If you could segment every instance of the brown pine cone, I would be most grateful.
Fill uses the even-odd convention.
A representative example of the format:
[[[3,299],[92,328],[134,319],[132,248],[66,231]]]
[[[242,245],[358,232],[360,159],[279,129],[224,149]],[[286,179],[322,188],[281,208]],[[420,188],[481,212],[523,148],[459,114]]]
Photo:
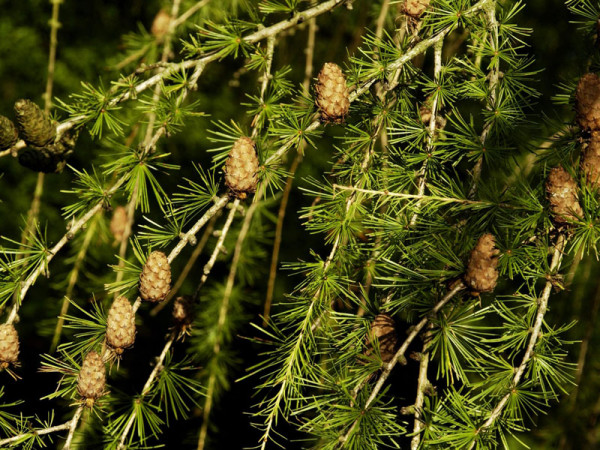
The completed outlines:
[[[373,351],[373,344],[371,341],[372,338],[376,338],[379,345],[379,350],[382,360],[387,363],[391,361],[395,355],[396,349],[398,342],[398,337],[394,320],[388,315],[380,312],[375,318],[371,324],[369,335],[367,337],[366,348],[366,355],[370,355]]]
[[[176,323],[180,326],[184,326],[189,327],[193,321],[194,317],[193,304],[192,298],[189,296],[180,296],[176,298],[173,309],[173,317]]]
[[[428,7],[430,3],[430,0],[405,0],[403,7],[403,11],[406,15],[411,17],[415,19],[420,17],[425,11]]]
[[[491,233],[486,233],[479,238],[475,246],[471,251],[466,271],[464,277],[465,284],[472,289],[472,295],[478,295],[483,292],[492,292],[496,287],[498,275],[497,267],[499,250],[495,246],[495,238]]]
[[[168,12],[162,9],[156,14],[151,27],[151,32],[154,36],[160,40],[166,35],[169,30],[170,23],[171,21],[171,17]]]
[[[600,188],[600,131],[593,131],[591,134],[591,138],[581,158],[581,169],[585,176],[588,183],[593,187],[597,189]]]
[[[583,212],[578,200],[577,187],[577,183],[569,173],[564,168],[559,166],[552,169],[549,173],[546,182],[546,191],[550,206],[550,210],[556,225],[563,225],[582,216]]]
[[[350,104],[349,97],[349,90],[346,84],[346,79],[341,68],[336,63],[325,63],[318,75],[315,86],[316,98],[316,105],[320,112],[321,122],[342,124],[349,111]]]
[[[255,192],[258,182],[259,162],[255,147],[254,141],[247,137],[240,137],[233,145],[225,164],[224,168],[226,185],[234,196],[241,199],[245,199],[248,193]]]
[[[43,147],[51,143],[55,139],[56,133],[56,123],[52,122],[49,116],[41,110],[37,104],[27,99],[21,99],[16,102],[14,106],[18,125],[21,136],[28,144],[39,147]]]
[[[143,299],[152,302],[159,302],[164,300],[170,290],[171,276],[171,270],[170,265],[166,256],[163,252],[157,251],[153,251],[149,256],[140,276],[140,294]]]
[[[18,133],[16,128],[13,122],[9,119],[3,116],[0,116],[0,150],[5,150],[13,146],[18,140]]]
[[[135,340],[136,331],[135,322],[135,316],[131,304],[127,298],[123,296],[119,296],[113,302],[108,314],[106,334],[107,343],[111,346],[118,355],[122,354],[124,349],[132,346]]]
[[[127,211],[125,207],[121,206],[118,206],[114,209],[110,224],[110,230],[114,237],[117,242],[121,242],[123,238],[127,225]]]
[[[592,73],[588,73],[581,77],[576,89],[575,101],[575,105],[577,122],[583,130],[600,130],[600,77],[596,74]]]
[[[88,406],[92,405],[94,400],[99,398],[104,395],[106,379],[105,366],[100,355],[94,351],[90,351],[86,356],[82,364],[78,378],[78,393],[85,399]]]
[[[3,369],[18,361],[19,351],[19,341],[17,332],[15,328],[12,324],[2,324],[0,327],[0,369]]]

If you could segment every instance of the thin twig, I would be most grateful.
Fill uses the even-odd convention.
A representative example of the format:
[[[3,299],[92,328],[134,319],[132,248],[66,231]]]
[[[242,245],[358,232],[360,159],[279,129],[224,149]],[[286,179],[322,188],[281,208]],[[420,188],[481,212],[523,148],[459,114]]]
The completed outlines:
[[[56,349],[59,343],[66,314],[70,303],[69,300],[73,298],[73,294],[75,286],[79,277],[80,270],[86,256],[90,243],[96,234],[97,222],[93,221],[90,225],[85,234],[84,239],[77,253],[75,262],[69,276],[68,284],[65,296],[58,319],[51,345],[50,352],[53,353]],[[96,219],[101,217],[99,214]]]
[[[250,227],[252,219],[260,200],[256,199],[248,209],[238,236],[225,289],[219,310],[219,314],[216,326],[215,337],[213,348],[213,354],[212,358],[216,358],[221,350],[221,344],[220,340],[221,334],[229,309],[229,303],[233,290],[235,279],[243,245]],[[203,450],[205,445],[208,432],[209,417],[211,412],[216,381],[216,374],[214,370],[210,373],[206,395],[206,399],[203,411],[203,421],[200,432],[197,449]]]
[[[44,273],[47,265],[66,244],[71,238],[75,234],[97,213],[102,209],[103,204],[103,200],[101,200],[76,221],[72,223],[68,232],[64,234],[60,240],[47,252],[45,263],[38,266],[27,278],[21,285],[20,289],[17,292],[17,300],[14,304],[6,321],[7,324],[12,323],[15,319],[21,304],[31,286],[35,283],[40,274]],[[107,196],[114,194],[128,179],[128,175],[124,175],[106,192]]]
[[[290,195],[294,180],[294,175],[302,159],[302,152],[298,151],[296,156],[288,172],[288,177],[284,189],[278,213],[272,254],[267,287],[267,291],[263,314],[263,326],[266,326],[269,318],[274,292],[280,248],[281,246],[284,220]]]
[[[147,395],[154,381],[164,367],[164,361],[177,335],[177,331],[175,329],[170,335],[158,358],[155,366],[145,383],[140,396],[142,398]],[[119,442],[118,450],[121,450],[126,448],[125,442],[135,420],[137,414],[135,410],[134,410],[121,435]]]
[[[413,327],[405,340],[395,354],[393,359],[388,363],[383,366],[383,370],[379,377],[377,382],[374,387],[363,408],[363,412],[367,411],[381,390],[385,382],[396,365],[404,356],[409,346],[429,321],[431,316],[436,314],[457,294],[465,288],[465,285],[460,281],[432,308],[428,315],[421,320],[418,324]],[[356,418],[349,430],[339,440],[343,447],[346,443],[353,432],[360,422],[360,418]]]
[[[49,434],[61,431],[67,430],[71,427],[72,419],[62,424],[46,428],[33,430],[29,432],[20,434],[12,437],[0,440],[0,448],[3,448],[7,445],[21,440],[33,435],[38,436]]]
[[[414,419],[413,432],[414,435],[411,441],[411,450],[418,450],[420,443],[421,436],[420,432],[424,427],[422,420],[422,409],[424,402],[425,391],[429,383],[427,372],[428,372],[429,360],[429,353],[428,349],[430,344],[430,332],[426,332],[423,337],[424,341],[422,351],[420,355],[419,369],[419,373],[417,385],[417,392],[413,408],[415,417]],[[431,322],[429,326],[431,327]]]
[[[84,408],[84,405],[80,405],[77,409],[71,421],[70,422],[69,433],[64,445],[63,450],[69,450],[78,424]]]
[[[518,385],[526,369],[529,362],[533,356],[535,347],[541,334],[544,319],[553,285],[552,280],[548,280],[538,301],[538,309],[525,353],[519,365],[516,370],[511,383],[511,389],[502,398],[481,427],[476,430],[475,436],[488,429],[500,416],[509,399],[513,394],[514,390]],[[563,252],[566,245],[566,238],[564,234],[559,234],[556,241],[549,270],[549,275],[553,276],[560,268],[563,256]],[[476,443],[475,438],[468,449],[472,449]]]
[[[224,242],[240,203],[240,200],[236,198],[231,207],[231,209],[224,225],[220,232],[219,238],[209,260],[204,267],[200,282],[196,290],[197,294],[207,280],[210,274],[218,256],[223,250]]]
[[[489,24],[491,31],[489,36],[493,50],[497,52],[499,47],[499,42],[498,23],[496,17],[496,0],[486,5]],[[486,107],[490,110],[496,106],[497,91],[499,76],[500,57],[496,56],[497,60],[490,70],[488,75],[489,79],[489,89],[490,93],[489,100]],[[473,171],[473,178],[469,196],[472,198],[475,194],[481,174],[483,159],[483,154],[477,161]],[[489,121],[484,127],[480,139],[481,144],[485,147],[487,139],[493,125],[493,121]]]
[[[504,203],[497,203],[486,201],[480,201],[456,198],[431,195],[408,194],[395,192],[373,190],[335,184],[333,184],[333,190],[347,190],[359,192],[372,195],[410,199],[424,200],[437,201],[445,203],[455,203],[471,205],[476,205],[494,207],[498,207],[510,209],[519,209],[519,207]]]
[[[296,171],[302,159],[303,153],[305,146],[304,140],[299,147],[295,158],[290,167],[279,208],[274,240],[266,297],[263,315],[263,326],[266,326],[269,316],[273,297],[278,265],[280,248],[282,240],[283,226],[284,221]],[[308,29],[307,45],[305,51],[306,58],[303,85],[303,91],[307,96],[309,93],[310,81],[313,74],[314,52],[317,27],[315,18],[309,19]],[[315,4],[315,0],[311,0],[311,6]]]
[[[431,107],[431,114],[429,124],[429,134],[426,149],[426,154],[430,154],[433,150],[436,138],[436,131],[438,114],[439,96],[435,94],[433,100]],[[439,78],[441,73],[442,61],[443,39],[435,43],[434,52],[434,83],[439,83]],[[418,194],[422,196],[425,192],[427,181],[427,175],[428,159],[425,159],[420,171],[418,187]],[[410,226],[414,226],[418,218],[420,210],[420,201],[415,206],[416,210],[410,220]]]

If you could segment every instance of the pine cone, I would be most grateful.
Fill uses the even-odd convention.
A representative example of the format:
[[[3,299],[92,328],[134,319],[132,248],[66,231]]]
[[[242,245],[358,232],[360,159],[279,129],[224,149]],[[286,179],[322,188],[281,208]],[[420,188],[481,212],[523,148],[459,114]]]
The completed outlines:
[[[586,73],[580,80],[576,88],[575,103],[576,114],[577,122],[583,130],[600,130],[600,77],[593,73]]]
[[[152,302],[159,302],[164,300],[170,290],[171,276],[171,272],[170,265],[165,254],[159,251],[154,251],[149,255],[140,277],[140,294],[143,299]]]
[[[498,275],[497,267],[499,250],[495,246],[495,238],[491,233],[486,233],[479,238],[475,246],[471,251],[466,272],[464,276],[465,284],[473,290],[471,294],[476,295],[483,292],[492,292],[496,287]]]
[[[173,309],[173,317],[177,324],[181,326],[189,326],[193,321],[194,315],[192,298],[189,296],[180,296],[176,298]]]
[[[228,157],[224,168],[226,185],[234,196],[241,199],[246,198],[247,194],[255,192],[258,182],[258,178],[259,162],[255,148],[255,144],[253,140],[247,137],[240,137],[233,145]]]
[[[405,0],[403,7],[403,11],[406,15],[411,17],[415,19],[419,18],[425,11],[428,7],[430,3],[430,0]]]
[[[370,355],[373,351],[373,343],[371,342],[371,338],[377,338],[379,345],[379,350],[382,360],[387,363],[391,361],[395,355],[398,341],[398,337],[394,320],[388,315],[380,312],[375,318],[371,324],[370,332],[367,338],[366,347],[367,345],[366,355]]]
[[[124,349],[132,346],[135,340],[136,329],[135,326],[135,316],[131,304],[127,298],[123,296],[119,296],[114,301],[108,313],[106,335],[107,343],[114,349],[116,354],[122,354]]]
[[[50,143],[55,139],[56,133],[56,124],[52,122],[48,115],[41,110],[38,105],[31,101],[26,99],[21,99],[16,102],[14,106],[15,112],[17,116],[17,121],[22,138],[29,144],[39,147],[42,147]]]
[[[78,392],[85,400],[92,400],[87,402],[90,407],[94,400],[99,398],[104,394],[106,379],[105,366],[100,355],[94,351],[90,351],[86,356],[82,364],[78,379]]]
[[[170,23],[171,21],[171,17],[168,12],[163,9],[161,9],[156,15],[153,21],[151,28],[151,32],[156,38],[161,39],[166,35],[169,30]]]
[[[321,121],[328,123],[342,123],[349,111],[350,102],[349,99],[349,91],[346,83],[346,79],[340,67],[334,63],[325,63],[318,75],[315,87],[316,97],[316,105],[320,112]]]
[[[114,237],[117,242],[121,242],[123,238],[127,225],[127,212],[126,208],[122,206],[119,206],[114,209],[110,224],[110,230]]]
[[[16,128],[13,122],[9,119],[3,116],[0,116],[0,150],[5,150],[13,146],[18,140],[18,133]]]
[[[0,368],[5,368],[17,362],[19,354],[19,341],[17,332],[15,328],[12,324],[2,324],[0,327]]]
[[[554,221],[556,225],[566,224],[570,221],[575,220],[583,215],[582,209],[578,201],[577,188],[577,183],[569,173],[562,167],[555,167],[549,173],[546,183],[546,191],[550,206],[550,211],[554,217]]]
[[[593,131],[591,134],[591,138],[586,149],[583,153],[581,160],[581,169],[585,176],[588,183],[593,187],[597,189],[600,188],[600,131]]]

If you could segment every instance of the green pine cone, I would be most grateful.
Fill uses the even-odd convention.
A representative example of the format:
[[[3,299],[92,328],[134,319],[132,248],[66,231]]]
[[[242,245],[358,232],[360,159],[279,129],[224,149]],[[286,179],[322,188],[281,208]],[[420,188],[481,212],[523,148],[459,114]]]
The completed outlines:
[[[0,150],[5,150],[13,146],[18,140],[18,133],[16,128],[13,122],[9,119],[3,116],[0,116]]]
[[[18,127],[22,137],[27,143],[35,146],[42,147],[50,143],[54,140],[56,133],[56,124],[52,122],[48,115],[41,110],[37,104],[27,99],[21,99],[16,102],[14,107],[17,118]]]

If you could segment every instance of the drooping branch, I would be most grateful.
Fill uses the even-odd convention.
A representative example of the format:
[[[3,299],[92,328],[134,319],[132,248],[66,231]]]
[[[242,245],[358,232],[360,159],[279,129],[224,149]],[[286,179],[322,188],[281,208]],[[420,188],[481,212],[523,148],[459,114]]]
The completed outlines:
[[[563,257],[563,253],[567,243],[567,239],[563,233],[557,236],[552,255],[552,258],[549,269],[549,278],[545,285],[541,295],[538,301],[538,307],[534,322],[526,349],[521,361],[514,374],[509,391],[504,395],[492,411],[487,419],[475,432],[475,437],[488,429],[498,420],[512,395],[524,375],[529,363],[533,356],[535,348],[541,336],[544,320],[553,286],[553,282],[551,278],[559,271]],[[476,443],[475,438],[468,449],[472,449]]]
[[[466,288],[462,282],[458,282],[444,297],[437,302],[431,310],[428,316],[425,317],[413,327],[408,335],[395,354],[392,360],[384,365],[381,373],[375,385],[363,407],[364,413],[368,410],[379,393],[390,374],[399,361],[403,359],[408,347],[424,328],[430,320],[429,317],[435,315],[456,295]],[[348,430],[339,440],[343,447],[346,443],[360,422],[360,418],[356,419]]]

